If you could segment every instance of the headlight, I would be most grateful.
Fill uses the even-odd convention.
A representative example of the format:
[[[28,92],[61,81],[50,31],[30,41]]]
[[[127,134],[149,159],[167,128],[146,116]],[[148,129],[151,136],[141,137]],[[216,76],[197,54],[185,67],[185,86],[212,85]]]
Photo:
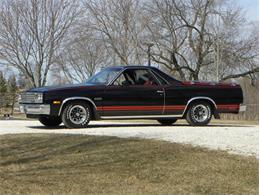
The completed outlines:
[[[42,103],[43,101],[43,94],[41,93],[35,93],[35,99],[34,97],[35,103]]]

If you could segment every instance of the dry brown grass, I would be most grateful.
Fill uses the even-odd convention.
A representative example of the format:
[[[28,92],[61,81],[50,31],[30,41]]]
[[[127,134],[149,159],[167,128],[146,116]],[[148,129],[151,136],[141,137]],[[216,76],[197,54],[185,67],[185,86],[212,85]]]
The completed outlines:
[[[3,194],[74,194],[193,194],[258,194],[258,160],[252,157],[244,157],[236,155],[231,155],[224,152],[216,151],[210,151],[205,149],[153,140],[127,139],[123,139],[112,137],[105,137],[70,135],[36,135],[25,134],[21,135],[10,135],[0,136],[0,192]]]

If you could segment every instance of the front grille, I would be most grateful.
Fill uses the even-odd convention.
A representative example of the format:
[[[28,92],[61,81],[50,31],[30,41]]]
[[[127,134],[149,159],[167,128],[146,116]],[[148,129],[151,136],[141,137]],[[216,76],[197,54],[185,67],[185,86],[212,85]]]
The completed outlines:
[[[37,101],[37,97],[38,93],[26,92],[27,93],[22,93],[20,97],[20,103],[40,103],[38,102]]]

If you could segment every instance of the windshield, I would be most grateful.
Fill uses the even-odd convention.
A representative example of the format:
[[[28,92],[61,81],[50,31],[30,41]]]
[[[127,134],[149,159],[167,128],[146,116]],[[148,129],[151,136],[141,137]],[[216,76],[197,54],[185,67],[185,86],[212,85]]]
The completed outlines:
[[[110,69],[105,69],[96,74],[88,79],[86,82],[88,84],[100,84],[105,85],[110,83],[122,69],[120,68],[108,68]]]

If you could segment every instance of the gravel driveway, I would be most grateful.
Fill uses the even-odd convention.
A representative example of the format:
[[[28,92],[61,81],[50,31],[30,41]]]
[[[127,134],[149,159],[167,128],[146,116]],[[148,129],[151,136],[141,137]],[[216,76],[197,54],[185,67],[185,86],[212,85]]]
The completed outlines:
[[[128,122],[94,121],[90,123],[89,128],[83,129],[67,129],[63,126],[55,129],[49,129],[44,127],[37,121],[7,120],[5,121],[0,121],[0,134],[34,133],[58,133],[77,134],[100,135],[115,136],[124,138],[129,137],[133,137],[153,139],[158,139],[173,142],[182,143],[205,147],[211,149],[215,149],[226,150],[231,153],[246,155],[252,155],[258,157],[259,152],[258,147],[258,136],[259,127],[256,125],[246,125],[218,124],[202,127],[192,127],[188,126],[184,123],[178,123],[173,126],[161,126],[155,123],[137,122]]]

